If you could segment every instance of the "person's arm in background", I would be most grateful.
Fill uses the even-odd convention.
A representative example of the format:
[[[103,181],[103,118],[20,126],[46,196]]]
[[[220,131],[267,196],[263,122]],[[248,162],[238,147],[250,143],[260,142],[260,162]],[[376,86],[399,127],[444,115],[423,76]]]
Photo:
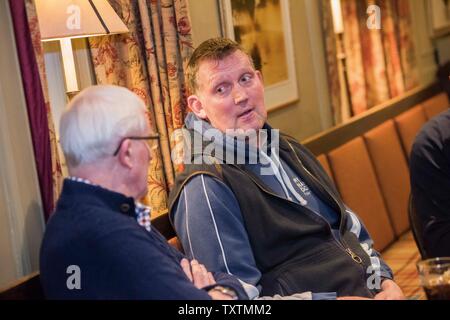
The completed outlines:
[[[370,257],[371,263],[373,268],[373,272],[378,272],[378,274],[381,278],[381,286],[377,291],[379,292],[375,295],[375,299],[383,299],[392,300],[403,299],[405,298],[401,289],[393,280],[393,274],[390,268],[381,257],[380,253],[373,248],[373,241],[364,225],[357,215],[350,209],[346,206],[346,210],[350,217],[347,221],[347,226],[348,230],[356,235],[362,247]]]
[[[416,137],[410,156],[410,169],[411,189],[412,199],[418,220],[420,221],[422,234],[418,235],[422,241],[427,256],[432,257],[439,257],[450,256],[450,141],[448,129],[450,124],[450,114],[447,112],[430,121]]]

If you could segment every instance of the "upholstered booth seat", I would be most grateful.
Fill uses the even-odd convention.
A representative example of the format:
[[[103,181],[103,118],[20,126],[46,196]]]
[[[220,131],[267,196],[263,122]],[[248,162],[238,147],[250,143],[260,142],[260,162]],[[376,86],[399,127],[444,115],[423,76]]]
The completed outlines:
[[[388,246],[394,239],[394,234],[387,211],[368,152],[362,137],[358,137],[331,151],[328,155],[330,166],[334,175],[335,181],[345,203],[354,211],[359,215],[375,242],[375,249],[382,250]]]
[[[381,192],[384,198],[388,213],[396,236],[399,236],[409,229],[408,214],[408,199],[410,191],[408,167],[406,159],[401,147],[401,143],[396,130],[393,120],[388,120],[363,135],[379,184]]]
[[[426,123],[427,119],[422,105],[417,105],[411,109],[402,113],[395,118],[395,122],[399,133],[404,151],[408,160],[411,151],[412,145],[417,134],[422,126]]]
[[[427,119],[430,119],[442,112],[446,110],[450,107],[450,103],[448,99],[448,97],[446,93],[441,93],[423,102],[422,103],[424,110]]]

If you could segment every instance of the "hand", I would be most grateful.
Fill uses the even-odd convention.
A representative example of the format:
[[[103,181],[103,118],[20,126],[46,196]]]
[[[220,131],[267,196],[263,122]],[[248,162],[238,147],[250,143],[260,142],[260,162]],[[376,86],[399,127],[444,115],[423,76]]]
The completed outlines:
[[[207,271],[207,270],[203,264],[199,264],[195,259],[190,262],[187,259],[183,258],[180,263],[181,266],[186,275],[189,279],[196,287],[200,289],[207,286],[215,284],[216,282],[214,278],[211,273]]]
[[[215,300],[233,300],[231,296],[220,292],[221,291],[214,290],[212,289],[208,291],[208,293],[214,301]]]
[[[341,296],[343,297],[338,297],[337,300],[372,300],[372,299],[364,297],[354,296]]]
[[[393,280],[387,279],[382,282],[381,287],[382,291],[375,296],[374,299],[379,300],[404,300],[406,299],[401,289]]]

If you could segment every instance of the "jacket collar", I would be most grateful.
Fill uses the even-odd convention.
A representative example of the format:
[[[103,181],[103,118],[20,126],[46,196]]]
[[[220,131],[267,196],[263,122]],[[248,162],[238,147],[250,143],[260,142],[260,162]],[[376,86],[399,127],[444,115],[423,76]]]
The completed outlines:
[[[95,203],[101,203],[105,207],[113,211],[119,212],[130,216],[135,217],[135,203],[133,197],[128,197],[120,193],[106,189],[100,186],[87,184],[87,183],[66,179],[65,178],[63,185],[61,196],[57,204],[60,205],[71,198],[76,197],[78,202],[81,201],[92,204]]]

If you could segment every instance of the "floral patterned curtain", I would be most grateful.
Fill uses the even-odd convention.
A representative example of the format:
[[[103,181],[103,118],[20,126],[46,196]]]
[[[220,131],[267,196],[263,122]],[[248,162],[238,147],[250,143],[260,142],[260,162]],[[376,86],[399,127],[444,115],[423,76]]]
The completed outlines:
[[[366,8],[370,5],[376,4],[374,0],[358,0],[356,4],[358,9],[355,12],[357,16],[360,34],[361,48],[363,63],[363,68],[365,75],[366,91],[367,107],[369,108],[385,101],[390,98],[388,86],[388,78],[386,72],[386,57],[383,48],[384,45],[382,37],[382,31],[377,29],[368,29],[366,23],[368,17],[366,13]],[[354,66],[352,64],[347,64],[350,75]],[[355,110],[355,114],[365,111],[366,110]],[[346,28],[345,22],[346,20],[344,17],[344,28]],[[385,14],[382,11],[382,16]]]
[[[350,96],[353,114],[357,115],[372,107],[401,94],[417,85],[417,69],[413,43],[411,37],[411,20],[408,0],[341,0],[344,29],[344,47],[346,58]],[[367,24],[367,8],[371,5],[377,5],[381,11],[381,29],[368,29]],[[333,30],[323,28],[326,40],[334,37]],[[322,16],[324,24],[332,22],[332,14]],[[337,45],[332,41],[326,41],[327,51],[329,46]],[[329,6],[330,0],[322,0],[323,6]]]
[[[36,10],[33,0],[25,0],[25,6],[28,24],[33,45],[34,53],[39,71],[40,82],[44,99],[48,125],[48,130],[50,142],[51,158],[51,168],[53,187],[53,203],[51,207],[53,208],[59,196],[61,189],[63,180],[60,159],[59,160],[57,141],[53,121],[50,105],[48,91],[48,87],[45,68],[43,49]],[[47,220],[51,212],[51,211],[45,213]],[[41,192],[45,192],[42,189]]]
[[[386,73],[388,82],[389,96],[394,97],[404,93],[405,89],[405,84],[403,80],[403,72],[400,57],[400,50],[401,43],[397,44],[397,33],[395,21],[397,21],[395,9],[388,0],[380,0],[379,2],[382,14],[382,25],[381,34],[384,39],[384,48],[386,60]]]
[[[175,144],[176,138],[174,132],[183,125],[184,115],[186,105],[184,75],[183,70],[193,49],[189,16],[186,0],[108,0],[112,6],[130,30],[128,34],[89,38],[91,54],[98,83],[125,86],[140,96],[148,106],[150,121],[160,136],[160,147],[151,163],[148,177],[149,193],[144,201],[151,206],[153,217],[167,212],[167,204],[168,192],[174,181],[174,173],[181,168],[174,167],[171,158],[171,151]]]
[[[330,1],[322,1],[322,15],[323,27],[325,38],[325,44],[327,68],[328,82],[331,100],[332,111],[334,123],[337,124],[342,122],[341,105],[341,89],[339,81],[339,77],[336,42],[336,37],[333,28],[333,23],[331,5]]]
[[[418,86],[418,74],[416,57],[412,38],[411,37],[411,13],[409,0],[397,0],[394,1],[398,22],[398,31],[397,31],[399,46],[401,63],[403,72],[403,77],[406,91]]]

